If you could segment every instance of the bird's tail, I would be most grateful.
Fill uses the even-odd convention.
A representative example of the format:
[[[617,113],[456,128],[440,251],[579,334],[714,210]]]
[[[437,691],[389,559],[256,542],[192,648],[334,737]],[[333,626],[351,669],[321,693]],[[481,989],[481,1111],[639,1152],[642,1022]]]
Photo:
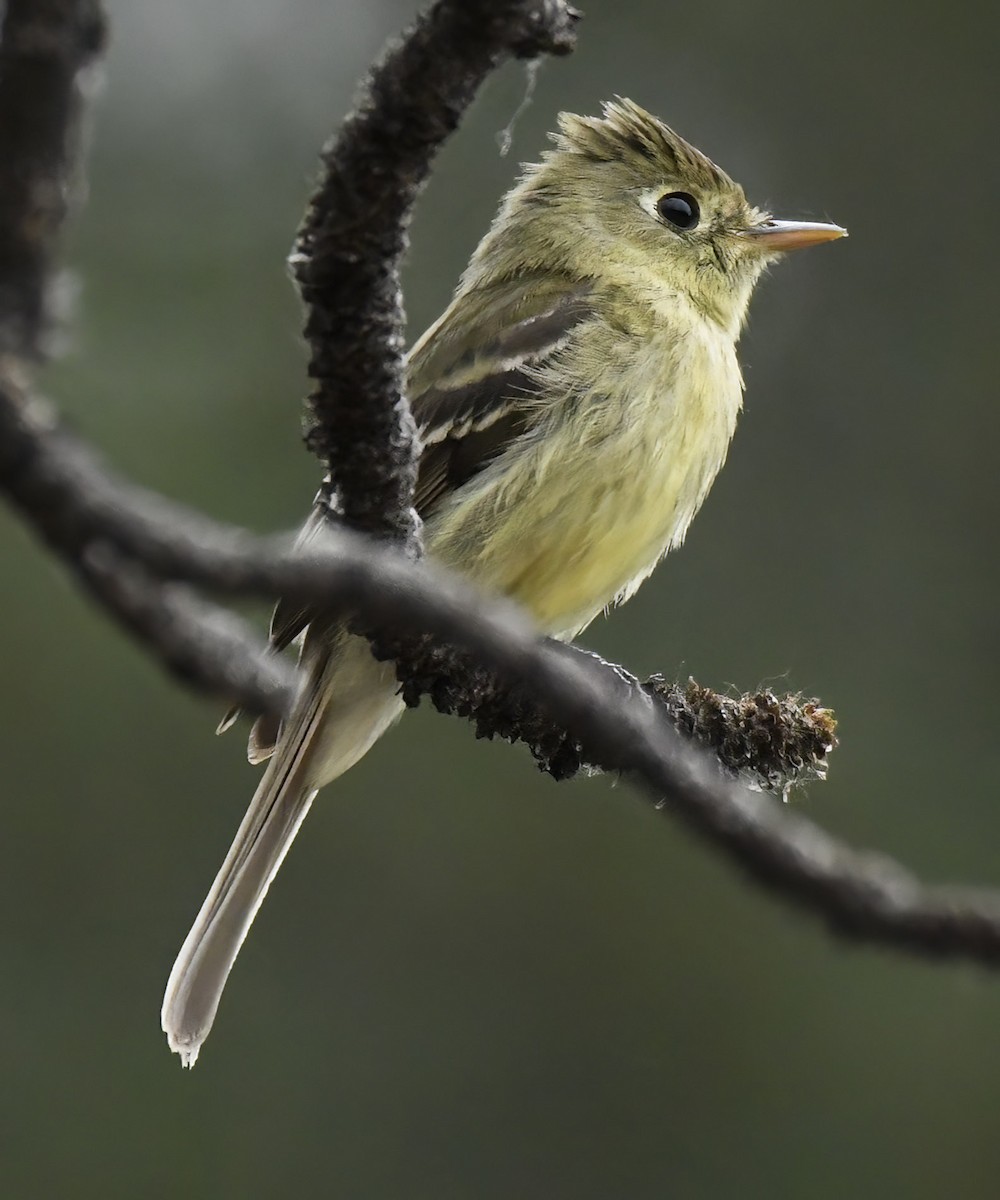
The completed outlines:
[[[184,1066],[192,1067],[210,1030],[230,970],[258,910],[319,788],[339,776],[360,759],[402,711],[392,667],[374,661],[363,638],[347,637],[320,658],[313,658],[310,679],[285,727],[228,854],[171,970],[162,1006],[161,1023],[171,1049],[180,1055]]]

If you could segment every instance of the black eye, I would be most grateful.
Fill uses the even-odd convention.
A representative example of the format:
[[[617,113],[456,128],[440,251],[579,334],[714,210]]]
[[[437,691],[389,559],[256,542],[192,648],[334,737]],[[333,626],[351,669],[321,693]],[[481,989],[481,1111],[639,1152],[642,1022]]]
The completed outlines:
[[[698,204],[694,197],[687,193],[681,192],[676,192],[665,195],[658,200],[656,208],[660,217],[675,227],[682,230],[690,230],[698,224],[700,214]]]

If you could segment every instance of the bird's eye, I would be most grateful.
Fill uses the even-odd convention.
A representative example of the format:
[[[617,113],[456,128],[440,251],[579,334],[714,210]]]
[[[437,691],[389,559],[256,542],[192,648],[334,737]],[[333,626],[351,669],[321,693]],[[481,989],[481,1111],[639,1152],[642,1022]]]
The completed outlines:
[[[673,226],[681,230],[691,230],[698,224],[700,214],[698,203],[692,195],[682,192],[675,192],[662,196],[658,201],[656,207],[659,216]]]

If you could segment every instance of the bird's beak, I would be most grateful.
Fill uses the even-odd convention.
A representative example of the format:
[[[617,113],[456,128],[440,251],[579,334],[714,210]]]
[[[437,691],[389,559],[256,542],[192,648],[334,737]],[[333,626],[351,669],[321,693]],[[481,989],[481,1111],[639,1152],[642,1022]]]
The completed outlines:
[[[754,246],[773,253],[780,253],[811,246],[848,236],[846,229],[834,224],[824,223],[788,221],[770,219],[749,229],[743,234]]]

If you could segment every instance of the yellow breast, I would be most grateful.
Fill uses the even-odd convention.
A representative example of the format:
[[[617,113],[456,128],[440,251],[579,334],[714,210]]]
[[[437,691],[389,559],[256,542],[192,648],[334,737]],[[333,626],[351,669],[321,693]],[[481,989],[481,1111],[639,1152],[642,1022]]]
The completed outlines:
[[[509,594],[531,611],[543,629],[553,636],[573,637],[608,605],[629,598],[667,550],[680,543],[724,460],[741,403],[742,383],[731,337],[697,322],[697,336],[677,337],[676,319],[667,337],[623,338],[620,330],[593,331],[550,370],[542,416],[531,436],[496,460],[471,486],[461,490],[427,523],[428,552],[488,587]]]

